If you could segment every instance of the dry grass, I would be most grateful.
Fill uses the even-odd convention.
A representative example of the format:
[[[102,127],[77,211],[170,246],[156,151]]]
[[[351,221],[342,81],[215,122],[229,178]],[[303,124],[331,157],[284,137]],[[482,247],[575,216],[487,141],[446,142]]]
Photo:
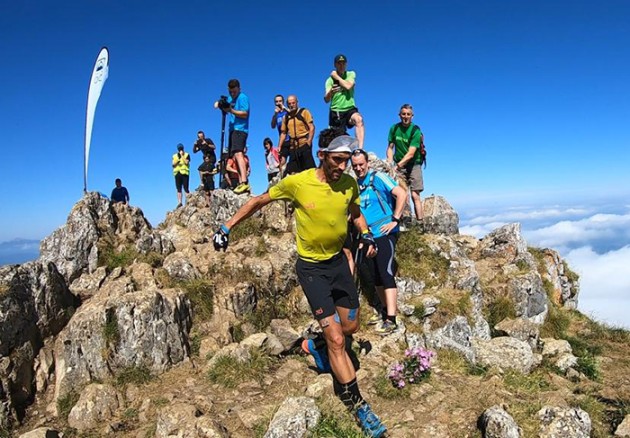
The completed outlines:
[[[403,233],[402,232],[397,244],[396,252],[399,269],[398,275],[411,278],[418,281],[424,281],[427,288],[443,285],[446,281],[448,277],[449,260],[439,254],[430,248],[427,242],[427,237],[415,228]]]

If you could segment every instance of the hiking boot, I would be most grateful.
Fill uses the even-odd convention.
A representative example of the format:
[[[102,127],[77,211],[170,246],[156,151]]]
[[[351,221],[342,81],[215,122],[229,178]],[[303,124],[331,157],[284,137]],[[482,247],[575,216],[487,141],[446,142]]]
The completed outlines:
[[[180,208],[182,207],[182,203],[178,203],[176,207],[177,208],[175,209]]]
[[[382,336],[386,336],[395,332],[398,330],[398,325],[392,322],[392,321],[387,320],[382,322],[380,326],[376,328],[376,332]]]
[[[234,193],[239,194],[240,194],[251,191],[250,190],[250,185],[247,183],[241,183],[234,189]]]
[[[327,354],[326,347],[318,349],[315,345],[315,341],[312,339],[304,339],[302,343],[302,350],[307,353],[312,355],[315,361],[315,363],[319,371],[324,372],[330,372],[331,370],[330,363]]]
[[[383,437],[387,430],[387,429],[381,422],[379,418],[372,410],[368,403],[364,402],[356,411],[356,418],[363,431],[368,437],[377,438]]]

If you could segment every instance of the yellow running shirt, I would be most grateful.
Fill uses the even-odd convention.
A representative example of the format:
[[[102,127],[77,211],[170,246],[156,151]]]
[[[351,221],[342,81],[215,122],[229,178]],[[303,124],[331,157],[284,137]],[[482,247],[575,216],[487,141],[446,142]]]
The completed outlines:
[[[347,174],[343,174],[339,180],[331,184],[319,181],[316,175],[317,169],[313,168],[285,178],[269,189],[269,197],[274,200],[286,200],[293,201],[295,208],[297,231],[297,250],[301,259],[312,262],[317,262],[330,259],[341,251],[347,232],[347,218],[350,203],[360,205],[359,191],[356,181]]]

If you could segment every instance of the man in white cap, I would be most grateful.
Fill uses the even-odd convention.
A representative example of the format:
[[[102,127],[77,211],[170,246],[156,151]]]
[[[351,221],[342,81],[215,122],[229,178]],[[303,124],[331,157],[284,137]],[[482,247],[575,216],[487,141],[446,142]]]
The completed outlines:
[[[330,142],[329,129],[320,133],[319,166],[285,178],[267,192],[248,201],[213,236],[215,250],[227,250],[229,234],[232,228],[271,202],[277,200],[291,201],[295,206],[298,260],[296,266],[298,278],[309,303],[314,318],[319,322],[323,335],[321,339],[304,339],[303,349],[313,355],[318,369],[323,372],[332,371],[334,392],[353,414],[367,435],[373,437],[380,437],[386,432],[386,428],[372,411],[370,405],[363,399],[359,390],[354,366],[347,352],[346,338],[359,329],[359,305],[358,294],[342,247],[347,234],[347,217],[349,213],[355,226],[361,233],[360,245],[366,252],[367,258],[376,255],[376,246],[361,211],[359,201],[359,191],[356,181],[344,172],[353,151],[357,146],[357,141],[346,135],[334,138]]]

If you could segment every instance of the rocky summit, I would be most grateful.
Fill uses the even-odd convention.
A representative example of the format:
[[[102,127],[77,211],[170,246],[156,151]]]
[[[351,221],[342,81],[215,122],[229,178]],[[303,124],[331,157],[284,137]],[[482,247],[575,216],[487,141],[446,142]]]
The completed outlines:
[[[42,241],[40,258],[30,263],[0,267],[0,436],[43,437],[67,436],[179,437],[359,437],[362,433],[333,394],[331,375],[318,372],[311,357],[304,356],[299,347],[302,339],[318,331],[295,275],[296,252],[293,219],[283,202],[273,203],[232,230],[229,250],[215,253],[210,237],[249,197],[217,189],[209,207],[202,193],[193,193],[185,207],[169,212],[164,222],[153,228],[139,208],[110,202],[96,193],[87,193],[72,209],[65,224]],[[595,322],[578,312],[579,279],[555,250],[528,247],[518,223],[504,226],[479,239],[459,234],[458,215],[442,196],[430,196],[424,200],[425,219],[408,225],[398,242],[400,331],[380,337],[368,323],[375,294],[364,269],[360,273],[362,323],[352,345],[363,394],[387,426],[389,437],[579,437],[630,436],[629,332]],[[425,376],[403,386],[390,379],[390,371],[420,348],[435,353]]]

